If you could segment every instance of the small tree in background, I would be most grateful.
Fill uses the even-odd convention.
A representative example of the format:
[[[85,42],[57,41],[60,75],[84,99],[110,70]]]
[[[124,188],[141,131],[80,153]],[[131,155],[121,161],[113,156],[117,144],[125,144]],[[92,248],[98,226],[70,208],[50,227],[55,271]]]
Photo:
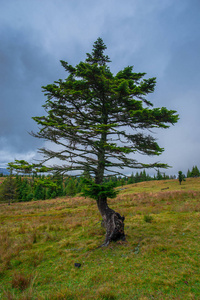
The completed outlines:
[[[12,171],[14,171],[18,174],[30,175],[33,169],[33,165],[28,163],[27,161],[23,160],[15,160],[15,162],[12,162],[8,163],[8,169]]]
[[[185,175],[181,172],[183,171],[179,171],[178,174],[178,179],[181,186],[182,181],[185,181]]]
[[[64,80],[59,79],[52,84],[43,87],[47,99],[44,107],[46,112],[44,116],[33,118],[40,127],[39,132],[31,134],[38,138],[50,141],[57,145],[56,149],[41,148],[39,152],[44,155],[43,165],[54,158],[60,159],[61,164],[52,166],[55,172],[66,173],[86,170],[93,179],[86,179],[85,195],[95,199],[106,229],[105,246],[112,240],[124,239],[124,218],[108,206],[107,198],[116,197],[115,185],[104,181],[106,176],[113,174],[123,175],[123,168],[128,167],[132,169],[150,168],[154,167],[162,168],[168,165],[160,163],[145,164],[135,159],[134,154],[138,152],[145,155],[160,155],[164,149],[159,147],[155,139],[148,130],[158,128],[168,128],[170,124],[175,124],[179,118],[175,111],[164,108],[152,108],[153,104],[145,98],[148,94],[153,92],[156,82],[155,78],[144,79],[145,73],[135,73],[132,66],[126,67],[115,75],[110,70],[108,64],[111,60],[104,53],[107,47],[99,37],[93,47],[91,54],[87,53],[87,59],[74,67],[64,61],[60,62],[68,73],[68,77]]]
[[[133,184],[135,181],[135,179],[133,174],[133,172],[129,178],[127,183],[129,184]]]
[[[157,177],[156,175],[157,180],[162,180],[163,178],[161,173],[159,169],[157,171]]]
[[[197,166],[193,166],[192,171],[188,170],[187,175],[187,177],[199,177],[200,176],[200,172]]]
[[[68,182],[64,191],[66,196],[71,196],[71,197],[76,195],[77,191],[76,185],[76,181],[74,179],[70,178],[68,181]]]
[[[16,183],[15,178],[12,177],[12,175],[9,175],[3,182],[1,185],[0,196],[0,200],[3,202],[7,202],[10,206],[10,203],[14,202],[16,199]]]

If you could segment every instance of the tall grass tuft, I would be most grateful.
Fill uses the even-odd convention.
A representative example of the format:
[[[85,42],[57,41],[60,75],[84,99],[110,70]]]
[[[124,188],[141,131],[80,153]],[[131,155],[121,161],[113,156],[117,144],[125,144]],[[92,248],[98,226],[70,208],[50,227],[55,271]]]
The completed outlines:
[[[144,221],[148,223],[152,223],[153,219],[154,218],[150,215],[144,215]]]
[[[20,290],[23,291],[29,287],[33,278],[33,276],[28,274],[20,273],[14,273],[13,277],[12,278],[12,283],[11,281],[12,288],[15,288]]]

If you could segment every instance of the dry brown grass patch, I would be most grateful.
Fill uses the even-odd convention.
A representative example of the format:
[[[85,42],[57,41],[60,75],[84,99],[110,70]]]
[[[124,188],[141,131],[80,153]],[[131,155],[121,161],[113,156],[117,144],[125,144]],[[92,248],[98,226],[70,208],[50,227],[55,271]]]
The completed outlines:
[[[29,274],[19,273],[14,273],[14,275],[12,277],[12,283],[11,281],[12,288],[15,288],[20,290],[23,291],[29,287],[33,278],[33,276]]]

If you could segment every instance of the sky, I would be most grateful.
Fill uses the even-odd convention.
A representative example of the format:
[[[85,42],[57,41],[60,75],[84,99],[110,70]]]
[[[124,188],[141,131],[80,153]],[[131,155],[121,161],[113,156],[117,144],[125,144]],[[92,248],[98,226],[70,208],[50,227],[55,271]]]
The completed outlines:
[[[6,167],[8,162],[22,159],[32,162],[39,157],[37,149],[43,146],[44,142],[31,136],[28,132],[37,131],[37,124],[31,117],[44,115],[44,111],[42,106],[46,100],[41,87],[51,83],[60,78],[65,79],[67,75],[60,63],[61,59],[73,65],[85,60],[87,52],[91,52],[94,43],[98,37],[102,38],[107,47],[106,54],[111,58],[110,69],[114,74],[127,66],[134,66],[135,72],[146,72],[146,78],[157,77],[157,84],[154,93],[150,95],[149,100],[157,107],[166,107],[177,111],[180,118],[179,122],[168,129],[155,131],[154,135],[158,140],[159,145],[165,149],[163,154],[152,160],[170,164],[171,168],[162,171],[169,175],[176,175],[181,170],[184,174],[196,164],[200,169],[200,139],[199,135],[200,123],[199,113],[200,107],[200,0],[194,0],[105,0],[17,0],[0,0],[0,164],[0,168]],[[143,162],[148,162],[151,158],[145,156]],[[123,170],[128,175],[131,170]]]

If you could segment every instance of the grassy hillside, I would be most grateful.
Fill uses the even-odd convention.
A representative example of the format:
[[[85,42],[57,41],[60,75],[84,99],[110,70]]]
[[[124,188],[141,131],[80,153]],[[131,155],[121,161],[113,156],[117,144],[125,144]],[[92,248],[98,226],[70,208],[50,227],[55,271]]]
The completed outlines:
[[[200,220],[200,178],[194,179],[188,179],[180,186],[177,180],[145,182],[126,186],[121,190],[117,198],[109,201],[111,207],[126,217],[125,226],[128,241],[109,244],[107,248],[97,247],[103,243],[105,233],[100,224],[101,219],[96,207],[95,201],[79,197],[58,199],[32,202],[7,204],[0,204],[0,299],[132,299],[200,299],[200,240],[199,236]],[[81,263],[80,268],[75,267],[74,263]]]

